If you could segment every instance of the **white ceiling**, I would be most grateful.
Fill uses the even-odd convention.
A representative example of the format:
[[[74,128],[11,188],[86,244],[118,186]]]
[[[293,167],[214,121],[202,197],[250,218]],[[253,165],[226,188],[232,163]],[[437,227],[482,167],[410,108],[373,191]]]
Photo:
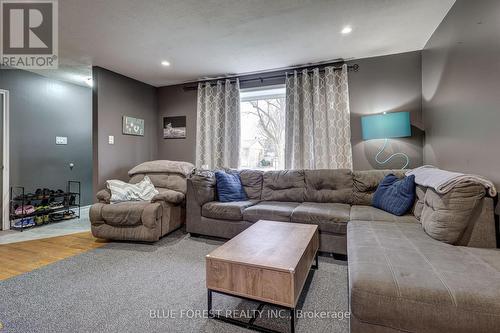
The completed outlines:
[[[90,75],[90,65],[100,66],[156,86],[168,85],[196,80],[200,78],[267,70],[340,58],[347,59],[369,57],[418,50],[420,51],[456,0],[174,0],[63,0],[58,2],[60,10],[59,21],[61,72],[50,74],[75,78]],[[341,35],[340,30],[346,25],[352,26],[353,30],[350,35]],[[169,60],[171,67],[161,67],[161,60]]]

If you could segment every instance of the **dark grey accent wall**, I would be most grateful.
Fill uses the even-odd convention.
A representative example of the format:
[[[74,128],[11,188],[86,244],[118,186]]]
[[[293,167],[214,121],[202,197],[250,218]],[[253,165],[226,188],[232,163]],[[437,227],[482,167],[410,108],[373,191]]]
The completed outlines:
[[[353,153],[353,165],[356,170],[399,168],[403,166],[405,159],[401,157],[395,157],[386,164],[381,166],[376,163],[375,156],[383,143],[384,139],[363,141],[361,127],[361,116],[385,112],[409,111],[411,116],[412,130],[412,137],[404,138],[390,139],[389,144],[384,154],[379,158],[384,159],[392,153],[401,152],[406,153],[410,159],[409,169],[422,165],[423,156],[422,147],[424,134],[421,111],[421,53],[417,52],[412,52],[371,58],[359,59],[351,62],[359,64],[359,71],[349,73],[349,86],[351,121],[351,138]]]
[[[500,2],[496,0],[471,1],[467,0],[457,0],[454,5],[428,42],[423,51],[422,83],[423,87],[423,113],[426,131],[426,137],[424,149],[424,162],[446,169],[478,174],[488,177],[500,188],[500,156],[498,152],[500,141],[500,68],[499,64],[500,54]]]
[[[94,192],[104,188],[106,180],[115,179],[128,180],[127,172],[133,167],[143,162],[156,159],[158,150],[158,134],[157,125],[158,99],[157,88],[99,67],[93,67],[94,84],[93,99],[93,134],[96,139],[93,143],[94,155]],[[145,136],[122,135],[122,116],[130,116],[145,119]],[[110,135],[114,136],[114,144],[110,145],[107,140]]]
[[[182,85],[175,85],[159,88],[158,137],[158,155],[160,159],[184,161],[195,163],[196,132],[197,116],[197,90],[184,91]],[[163,117],[168,116],[186,116],[186,139],[163,139]]]
[[[402,160],[395,158],[387,165],[380,167],[375,163],[374,157],[383,140],[361,141],[361,132],[360,117],[367,114],[394,111],[410,111],[413,125],[413,137],[394,140],[390,143],[388,152],[406,152],[410,157],[412,167],[422,165],[422,143],[423,139],[421,109],[421,64],[420,51],[402,54],[356,60],[351,62],[359,64],[361,69],[357,72],[349,72],[349,79],[353,156],[354,169],[360,170],[378,168],[397,168],[402,166]],[[197,91],[184,91],[182,85],[159,87],[159,130],[161,135],[162,117],[187,115],[187,139],[168,140],[160,139],[158,150],[159,158],[190,161],[194,163],[195,159],[196,131],[196,113]],[[262,85],[258,80],[251,83],[240,84],[242,88]],[[284,83],[284,79],[263,81],[267,85]],[[273,76],[283,72],[275,72],[257,76]]]
[[[50,79],[30,72],[19,70],[0,70],[0,88],[9,90],[10,94],[10,179],[11,185],[25,186],[28,191],[33,191],[39,188],[58,188],[65,189],[67,180],[79,180],[82,185],[82,204],[86,205],[92,203],[92,160],[91,121],[92,113],[91,100],[91,89],[84,87]],[[68,140],[68,145],[55,145],[55,136],[66,136]],[[74,163],[73,171],[69,167],[69,163]]]

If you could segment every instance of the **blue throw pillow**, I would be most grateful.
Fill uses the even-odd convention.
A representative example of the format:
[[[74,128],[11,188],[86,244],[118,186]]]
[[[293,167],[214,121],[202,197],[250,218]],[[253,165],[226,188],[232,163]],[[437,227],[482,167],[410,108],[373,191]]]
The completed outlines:
[[[396,215],[401,216],[408,212],[414,203],[415,197],[415,176],[411,175],[402,179],[398,179],[394,174],[388,174],[380,183],[373,197],[372,205],[375,207]]]
[[[222,171],[215,171],[216,182],[216,186],[218,195],[218,200],[221,202],[226,202],[241,201],[248,200],[242,184],[239,174],[229,173]]]

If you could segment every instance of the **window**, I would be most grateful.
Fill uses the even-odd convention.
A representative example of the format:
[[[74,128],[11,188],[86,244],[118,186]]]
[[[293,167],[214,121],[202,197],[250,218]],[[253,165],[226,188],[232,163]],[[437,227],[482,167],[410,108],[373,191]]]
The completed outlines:
[[[241,134],[240,157],[240,168],[259,169],[284,169],[285,135],[285,85],[280,85],[254,89],[242,89],[240,93],[241,103]]]

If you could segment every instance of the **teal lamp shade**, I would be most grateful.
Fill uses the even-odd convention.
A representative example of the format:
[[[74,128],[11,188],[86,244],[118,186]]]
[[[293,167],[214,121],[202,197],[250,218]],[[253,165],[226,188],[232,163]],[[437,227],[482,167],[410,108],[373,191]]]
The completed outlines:
[[[394,112],[392,113],[388,113],[364,116],[361,118],[362,132],[362,136],[363,140],[396,138],[401,137],[407,137],[411,136],[410,112]]]

